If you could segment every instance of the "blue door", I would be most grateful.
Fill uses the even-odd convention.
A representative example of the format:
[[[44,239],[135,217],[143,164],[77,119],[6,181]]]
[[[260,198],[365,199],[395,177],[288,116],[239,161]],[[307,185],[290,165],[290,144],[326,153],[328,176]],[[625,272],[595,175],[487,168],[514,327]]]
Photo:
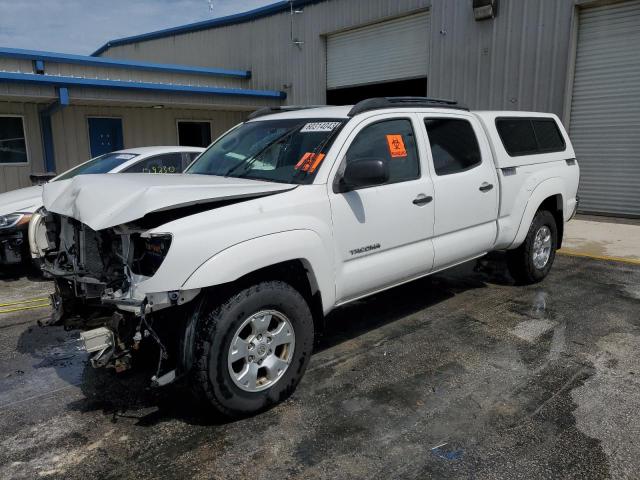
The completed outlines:
[[[115,118],[88,118],[91,158],[96,157],[100,155],[114,151],[124,149],[123,142],[122,120]]]

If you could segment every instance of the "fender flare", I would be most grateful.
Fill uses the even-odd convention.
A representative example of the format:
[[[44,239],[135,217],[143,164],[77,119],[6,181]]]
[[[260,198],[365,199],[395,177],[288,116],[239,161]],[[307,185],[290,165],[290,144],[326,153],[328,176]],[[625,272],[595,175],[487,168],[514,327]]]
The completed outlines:
[[[516,248],[523,243],[529,230],[530,226],[537,211],[542,203],[548,198],[556,195],[560,195],[562,200],[562,209],[565,210],[566,195],[564,181],[559,177],[553,177],[540,182],[532,192],[528,200],[523,213],[517,233],[514,240],[508,248],[509,249]]]
[[[332,251],[328,251],[319,235],[311,230],[291,230],[266,235],[247,240],[231,246],[219,252],[211,257],[201,265],[189,276],[182,286],[183,290],[209,287],[235,281],[245,275],[266,267],[293,260],[301,260],[308,272],[312,290],[319,290],[322,294],[323,311],[328,312],[335,302],[335,287],[333,277],[333,259]]]

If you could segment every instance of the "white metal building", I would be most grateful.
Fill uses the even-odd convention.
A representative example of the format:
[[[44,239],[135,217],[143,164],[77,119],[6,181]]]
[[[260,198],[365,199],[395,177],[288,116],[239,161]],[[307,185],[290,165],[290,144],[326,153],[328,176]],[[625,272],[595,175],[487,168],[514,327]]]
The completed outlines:
[[[91,154],[92,127],[110,122],[90,121],[94,117],[122,119],[123,145],[181,143],[179,122],[184,120],[208,122],[212,138],[243,118],[247,111],[263,105],[349,103],[371,96],[418,95],[456,99],[475,109],[512,109],[549,111],[559,114],[568,125],[582,170],[581,207],[584,212],[640,216],[640,17],[640,0],[286,0],[246,13],[107,42],[92,55],[70,63],[43,58],[35,51],[30,58],[12,58],[0,49],[0,115],[23,115],[28,163],[0,167],[0,191],[28,183],[26,172],[45,170],[46,146],[53,152],[56,170],[78,162]],[[45,86],[7,77],[14,72],[33,76],[103,79],[131,82],[131,90],[120,86],[75,84],[65,80]],[[201,139],[206,126],[185,126],[191,138]],[[51,123],[51,143],[46,142],[47,121]],[[60,94],[61,88],[69,94],[68,106]],[[38,60],[44,60],[44,72],[37,71]],[[191,91],[192,85],[211,90]],[[157,85],[147,90],[147,82]]]

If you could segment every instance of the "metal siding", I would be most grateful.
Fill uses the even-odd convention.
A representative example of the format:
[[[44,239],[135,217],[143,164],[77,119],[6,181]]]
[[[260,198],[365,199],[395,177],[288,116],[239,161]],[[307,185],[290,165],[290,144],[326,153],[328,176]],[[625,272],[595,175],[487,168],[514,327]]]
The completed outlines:
[[[431,55],[428,83],[429,96],[456,99],[468,105],[473,109],[510,110],[528,110],[545,111],[562,115],[570,33],[571,17],[574,6],[573,0],[501,0],[497,17],[492,20],[474,21],[471,2],[443,0],[433,0],[431,11]]]
[[[476,109],[505,109],[549,111],[561,115],[563,110],[571,20],[575,0],[500,0],[498,17],[492,20],[474,21],[471,1],[433,0],[330,0],[303,8],[305,13],[294,16],[294,36],[306,43],[300,48],[291,45],[289,38],[290,14],[278,14],[255,21],[113,47],[105,52],[105,56],[161,62],[178,62],[204,66],[211,65],[252,71],[251,88],[272,89],[291,84],[287,104],[321,103],[325,102],[326,78],[325,34],[331,33],[430,8],[430,42],[422,57],[428,62],[428,93],[435,97],[455,98]]]
[[[582,211],[600,213],[640,216],[640,55],[638,51],[640,44],[640,0],[580,10],[573,93],[570,120],[570,134],[581,169],[580,195]]]
[[[365,83],[383,82],[427,76],[428,56],[429,22],[428,11],[376,24],[331,35],[327,39],[327,89],[353,86]]]
[[[224,68],[252,70],[252,77],[247,88],[260,89],[281,89],[285,85],[292,85],[287,90],[287,104],[311,104],[324,103],[326,99],[326,61],[325,46],[327,34],[417,12],[430,6],[431,0],[331,0],[306,6],[303,13],[293,17],[293,35],[306,43],[299,48],[291,44],[290,37],[291,17],[287,12],[244,23],[177,35],[114,47],[104,52],[103,56],[161,62],[182,63],[201,66],[218,65]]]
[[[124,143],[124,148],[164,145],[177,145],[176,120],[204,120],[212,122],[212,139],[216,137],[243,120],[247,112],[164,108],[166,109],[147,109],[131,107],[72,105],[52,115],[52,122],[57,172],[62,172],[90,158],[88,126],[88,117],[113,117],[122,119]]]

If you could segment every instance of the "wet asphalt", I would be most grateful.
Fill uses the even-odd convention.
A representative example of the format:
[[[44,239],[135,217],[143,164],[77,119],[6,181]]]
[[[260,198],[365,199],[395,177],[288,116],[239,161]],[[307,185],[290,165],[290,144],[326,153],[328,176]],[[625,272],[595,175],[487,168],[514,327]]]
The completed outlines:
[[[36,321],[47,316],[46,308],[0,314],[0,478],[140,479],[144,478],[261,479],[289,478],[320,479],[458,478],[463,479],[638,478],[640,472],[640,266],[560,256],[549,277],[542,284],[526,287],[513,286],[499,256],[426,278],[341,308],[329,317],[307,372],[296,393],[286,402],[255,417],[227,423],[197,409],[179,385],[161,390],[148,390],[146,372],[120,374],[89,367],[86,354],[77,350],[77,332],[38,327]],[[18,274],[0,278],[0,303],[42,295],[51,289],[50,283]]]

